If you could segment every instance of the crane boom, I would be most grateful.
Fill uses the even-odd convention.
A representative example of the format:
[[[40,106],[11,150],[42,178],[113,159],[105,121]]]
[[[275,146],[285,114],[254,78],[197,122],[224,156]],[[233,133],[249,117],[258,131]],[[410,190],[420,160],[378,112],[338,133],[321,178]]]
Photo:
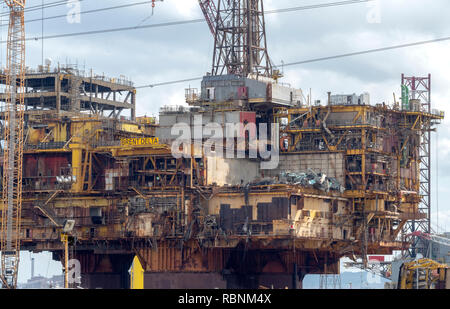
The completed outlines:
[[[445,246],[450,247],[450,239],[446,237],[444,237],[434,234],[428,233],[424,233],[420,231],[416,231],[406,236],[414,236],[419,237],[426,240],[431,241],[438,244]]]
[[[221,15],[216,5],[213,0],[198,0],[202,11],[209,28],[215,40],[214,63],[217,56],[216,51],[217,42],[224,42],[225,40],[227,46],[231,46],[231,43],[228,38],[223,31],[216,31],[224,28],[224,23]],[[228,75],[234,73],[231,65],[227,64],[227,58],[225,53],[220,53],[220,59],[223,64],[223,68],[226,67]],[[217,70],[214,66],[213,69],[217,75]]]
[[[212,0],[199,0],[199,4],[205,17],[205,19],[210,29],[211,33],[215,36],[216,32],[215,24],[216,18],[221,18],[219,17],[217,8],[215,4]]]
[[[25,0],[5,0],[10,12],[7,46],[6,87],[6,99],[3,114],[4,133],[2,199],[1,232],[1,273],[0,277],[4,288],[13,289],[17,287],[17,278],[20,250],[21,226],[22,191],[22,181],[24,114],[24,88],[25,66],[25,39],[24,16]]]

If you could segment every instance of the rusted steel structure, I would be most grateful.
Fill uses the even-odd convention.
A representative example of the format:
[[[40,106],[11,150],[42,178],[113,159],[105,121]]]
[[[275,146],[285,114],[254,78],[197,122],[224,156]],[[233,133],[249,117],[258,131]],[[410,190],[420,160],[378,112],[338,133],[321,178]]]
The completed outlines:
[[[426,179],[429,186],[429,177],[424,178],[424,160],[422,151],[424,135],[429,136],[434,127],[442,118],[441,113],[436,111],[432,114],[430,110],[421,108],[419,105],[408,110],[387,107],[385,104],[356,106],[337,106],[331,104],[325,107],[294,109],[287,111],[281,110],[274,116],[278,119],[286,117],[289,123],[282,131],[285,139],[289,141],[285,153],[297,154],[301,156],[312,152],[333,153],[341,157],[345,167],[341,180],[345,182],[346,189],[345,196],[353,199],[353,208],[360,221],[360,236],[366,246],[376,239],[381,240],[386,237],[394,240],[407,225],[412,226],[416,222],[427,222],[429,218],[429,208],[424,208],[422,190]],[[362,252],[367,252],[367,247],[363,247]]]
[[[138,257],[145,272],[144,288],[272,287],[301,287],[301,281],[306,274],[339,274],[339,259],[344,256],[356,256],[370,254],[388,254],[405,246],[401,239],[401,230],[408,221],[427,217],[419,210],[420,196],[420,134],[443,119],[443,113],[427,113],[420,108],[403,110],[398,106],[360,104],[352,105],[337,104],[331,95],[329,105],[313,106],[300,102],[294,107],[278,104],[274,95],[267,91],[261,98],[250,98],[245,103],[216,101],[203,95],[212,85],[207,83],[191,108],[162,109],[158,125],[155,119],[142,117],[132,121],[99,113],[93,108],[88,112],[62,111],[53,114],[47,109],[25,111],[25,139],[23,160],[22,248],[33,252],[52,251],[56,260],[64,257],[60,233],[65,221],[74,220],[76,225],[70,235],[70,257],[81,261],[82,286],[111,288],[128,287],[128,270],[134,257]],[[215,121],[256,123],[269,119],[272,124],[279,124],[280,165],[274,170],[260,169],[261,157],[236,159],[219,158],[198,150],[194,140],[190,152],[179,158],[173,155],[171,145],[174,139],[168,131],[169,126],[200,115],[204,118],[203,128],[214,117]],[[259,110],[260,106],[273,106],[269,109]],[[246,153],[252,146],[246,142]],[[233,91],[242,91],[238,84]],[[200,146],[208,143],[204,138]]]
[[[125,79],[110,79],[67,67],[51,70],[49,66],[27,74],[24,80],[25,132],[23,163],[22,249],[36,252],[52,251],[55,259],[64,260],[66,244],[70,247],[70,258],[79,260],[81,267],[81,286],[93,288],[123,288],[129,285],[128,271],[133,260],[139,261],[144,271],[144,282],[137,285],[147,288],[299,288],[306,274],[338,274],[340,258],[392,253],[409,247],[400,234],[408,223],[427,220],[430,214],[422,210],[424,139],[444,117],[443,113],[431,110],[423,98],[403,95],[403,105],[370,104],[369,95],[330,95],[325,105],[310,103],[301,90],[279,84],[280,72],[273,69],[267,51],[265,35],[263,0],[204,1],[199,0],[216,42],[212,73],[202,79],[201,90],[186,89],[187,107],[163,107],[158,120],[136,116],[136,89]],[[173,133],[176,124],[191,132],[181,139]],[[70,232],[64,227],[69,222],[74,225]],[[236,134],[229,138],[229,124]],[[129,118],[120,115],[129,111]],[[60,237],[64,229],[64,244]]]
[[[77,65],[60,65],[56,68],[50,68],[50,63],[45,66],[41,66],[36,70],[28,69],[24,81],[25,93],[24,91],[25,107],[27,114],[49,114],[70,115],[70,113],[88,113],[116,119],[121,117],[122,111],[130,111],[129,119],[135,119],[136,92],[131,82],[124,77],[116,78],[112,78],[91,72],[86,72]],[[0,100],[5,100],[5,94],[1,94]],[[0,77],[2,85],[5,81]]]

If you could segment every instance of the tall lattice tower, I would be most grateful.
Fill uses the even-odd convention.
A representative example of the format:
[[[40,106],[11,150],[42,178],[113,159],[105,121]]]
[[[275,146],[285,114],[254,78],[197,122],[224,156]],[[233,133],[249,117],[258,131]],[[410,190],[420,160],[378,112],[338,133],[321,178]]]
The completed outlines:
[[[6,91],[7,97],[3,111],[4,136],[2,138],[4,143],[3,156],[2,210],[1,223],[1,264],[2,268],[0,277],[4,288],[16,288],[20,248],[21,226],[22,186],[22,174],[24,127],[24,88],[25,66],[25,39],[24,16],[25,0],[5,0],[10,10],[7,50],[6,85]]]
[[[429,121],[421,121],[420,152],[420,196],[421,200],[419,206],[419,215],[426,215],[425,218],[420,217],[408,222],[403,229],[404,235],[410,235],[415,232],[419,231],[427,234],[431,233],[431,135],[433,122]],[[431,77],[430,73],[427,77],[407,77],[402,74],[402,86],[406,91],[405,95],[407,100],[420,100],[420,105],[421,111],[428,113],[432,113],[431,106]],[[419,238],[412,236],[407,236],[412,238],[407,241],[411,243],[410,249],[406,252],[408,256],[415,258],[418,253],[427,256],[428,250],[428,244]]]
[[[256,76],[261,76],[272,77],[272,66],[267,49],[263,0],[198,0],[211,31],[215,38],[215,42],[212,71],[212,75],[234,74],[247,77],[251,75]]]

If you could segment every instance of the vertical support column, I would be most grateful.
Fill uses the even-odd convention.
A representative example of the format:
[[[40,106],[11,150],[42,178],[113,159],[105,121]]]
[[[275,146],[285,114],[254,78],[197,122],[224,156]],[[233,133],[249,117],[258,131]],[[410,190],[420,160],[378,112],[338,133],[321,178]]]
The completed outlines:
[[[61,238],[64,243],[64,285],[65,289],[68,289],[69,287],[69,275],[68,277],[69,271],[68,262],[69,258],[68,251],[69,253],[68,242],[68,235],[62,233]]]
[[[83,150],[80,144],[71,144],[70,147],[72,151],[72,164],[73,176],[75,176],[76,180],[73,184],[71,189],[75,192],[81,192],[83,188],[82,169],[82,156]]]
[[[136,119],[136,90],[133,90],[132,94],[131,95],[131,102],[132,106],[131,111],[131,121],[135,121]]]
[[[304,270],[300,269],[297,274],[298,274],[298,284],[297,289],[303,289],[303,281],[306,275],[306,272]]]
[[[365,129],[362,129],[361,134],[361,148],[362,152],[361,161],[362,183],[363,189],[365,192],[367,189],[367,184],[366,165],[366,133]]]
[[[293,284],[293,289],[298,289],[298,283],[297,276],[298,274],[297,265],[298,264],[294,263],[293,268],[293,281],[292,286]]]
[[[60,114],[61,108],[61,76],[59,72],[58,73],[55,78],[55,83],[56,101],[56,106],[57,114]]]

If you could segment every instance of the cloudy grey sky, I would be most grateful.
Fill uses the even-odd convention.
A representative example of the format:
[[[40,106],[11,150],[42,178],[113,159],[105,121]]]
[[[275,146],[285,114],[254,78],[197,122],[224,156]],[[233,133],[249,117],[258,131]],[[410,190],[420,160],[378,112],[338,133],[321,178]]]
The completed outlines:
[[[435,39],[450,36],[450,2],[446,0],[380,0],[374,2],[266,15],[269,54],[275,63],[287,63],[369,49]],[[201,76],[210,70],[213,45],[213,40],[205,22],[172,26],[44,40],[44,58],[51,58],[54,64],[77,63],[81,66],[112,77],[127,76],[138,86]],[[327,90],[336,93],[355,93],[370,92],[372,102],[393,102],[393,91],[400,97],[400,74],[423,76],[432,73],[433,94],[433,107],[446,111],[450,116],[450,41],[371,54],[294,66],[285,68],[285,82],[305,90],[312,89],[314,99],[325,99]],[[154,24],[203,18],[197,0],[165,0],[157,3],[153,17],[150,4],[131,6],[127,8],[81,15],[81,23],[70,23],[64,18],[44,20],[44,34],[49,35],[123,27],[136,26],[149,17],[144,24]],[[450,190],[450,121],[448,117],[439,128],[438,139],[433,138],[433,211],[439,210],[439,225],[444,229],[450,229],[450,206],[445,202]],[[157,115],[159,108],[164,105],[182,105],[184,101],[184,89],[190,87],[199,88],[200,81],[138,90],[138,115]],[[279,9],[333,2],[338,0],[265,0],[266,10]],[[141,2],[145,0],[84,0],[80,2],[82,12],[98,8]],[[27,65],[34,68],[41,63],[41,40],[27,41]],[[27,37],[40,37],[42,24],[38,22],[26,23]],[[44,10],[45,17],[68,13],[69,8],[64,5]],[[371,22],[374,5],[379,5],[380,15],[379,23]],[[41,18],[41,11],[33,11],[26,14],[27,20]],[[28,7],[42,4],[42,0],[27,0]],[[7,27],[2,28],[2,41],[6,39]],[[39,272],[46,274],[47,260],[43,257],[45,267]],[[3,64],[6,46],[1,44]],[[28,277],[22,274],[21,281]],[[437,217],[432,221],[436,225]],[[55,0],[44,0],[49,3]],[[7,21],[4,15],[3,24]]]

